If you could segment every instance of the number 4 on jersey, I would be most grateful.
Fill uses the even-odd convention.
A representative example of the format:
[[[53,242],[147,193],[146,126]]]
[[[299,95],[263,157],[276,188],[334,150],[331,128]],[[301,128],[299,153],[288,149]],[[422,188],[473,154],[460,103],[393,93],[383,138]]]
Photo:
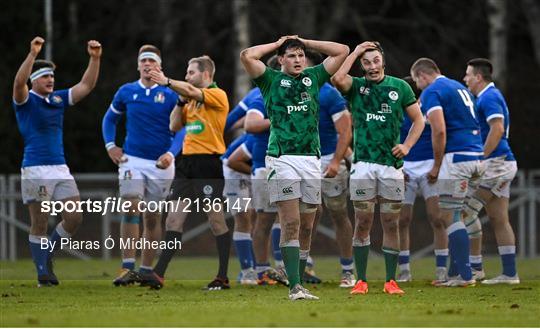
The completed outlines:
[[[471,98],[469,93],[466,90],[462,89],[458,89],[458,92],[461,98],[464,103],[469,109],[472,116],[472,117],[476,119],[475,113],[474,104]]]

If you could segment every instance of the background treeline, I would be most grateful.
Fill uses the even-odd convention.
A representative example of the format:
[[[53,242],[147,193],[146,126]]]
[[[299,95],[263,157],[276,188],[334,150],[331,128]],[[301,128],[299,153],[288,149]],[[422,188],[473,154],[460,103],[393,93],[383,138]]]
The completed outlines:
[[[379,40],[387,55],[387,73],[400,77],[407,75],[410,66],[417,57],[431,57],[437,62],[445,75],[459,80],[463,77],[467,60],[476,57],[489,57],[497,64],[497,83],[505,92],[512,116],[511,143],[521,168],[539,167],[540,156],[536,146],[540,118],[537,98],[540,94],[540,3],[535,0],[466,0],[444,1],[414,0],[332,0],[295,1],[275,0],[260,1],[232,0],[177,1],[167,0],[141,1],[102,1],[52,0],[52,59],[57,63],[56,88],[65,88],[78,82],[87,64],[86,40],[98,39],[104,46],[101,72],[97,87],[91,95],[66,113],[64,138],[67,161],[73,172],[91,172],[116,171],[105,152],[101,136],[101,120],[116,90],[123,84],[137,79],[136,60],[138,48],[145,43],[155,44],[162,49],[164,71],[173,78],[183,78],[187,61],[192,57],[207,53],[215,60],[217,67],[216,82],[228,92],[231,108],[251,85],[239,66],[238,51],[249,45],[275,41],[283,34],[298,34],[303,37],[334,40],[349,45],[352,49],[362,40]],[[37,35],[47,37],[44,17],[45,1],[41,0],[2,1],[0,25],[4,32],[1,43],[3,63],[0,67],[0,99],[2,103],[0,114],[0,139],[1,143],[0,172],[14,173],[19,171],[23,147],[11,104],[12,84],[15,73],[28,51],[30,40]],[[352,73],[360,74],[357,66]]]

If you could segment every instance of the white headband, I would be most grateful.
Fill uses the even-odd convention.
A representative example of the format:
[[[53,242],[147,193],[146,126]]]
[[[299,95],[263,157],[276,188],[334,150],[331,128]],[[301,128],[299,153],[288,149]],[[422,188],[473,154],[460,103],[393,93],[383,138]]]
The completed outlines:
[[[152,59],[161,65],[161,59],[159,55],[153,52],[141,52],[138,57],[138,61],[142,61],[144,59]]]
[[[46,75],[50,75],[54,76],[54,70],[50,67],[44,67],[34,72],[30,75],[30,81],[32,82],[37,79],[41,77]]]

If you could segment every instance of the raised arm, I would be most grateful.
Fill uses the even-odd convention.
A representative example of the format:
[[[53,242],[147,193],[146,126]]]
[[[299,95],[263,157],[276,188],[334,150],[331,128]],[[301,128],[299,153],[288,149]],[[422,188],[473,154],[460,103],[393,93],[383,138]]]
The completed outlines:
[[[260,59],[265,56],[265,55],[275,51],[288,39],[299,38],[296,36],[282,36],[278,41],[271,43],[259,45],[248,48],[241,51],[240,55],[240,59],[246,71],[251,78],[256,78],[260,76],[265,72],[266,66]]]
[[[71,92],[73,104],[77,103],[89,94],[94,88],[96,84],[99,74],[100,62],[100,58],[102,53],[102,49],[101,45],[98,41],[94,40],[89,40],[87,46],[87,50],[90,57],[88,66],[80,82],[71,88]]]
[[[331,75],[335,73],[343,63],[349,53],[349,47],[345,45],[339,43],[328,41],[310,40],[299,38],[305,44],[306,48],[309,48],[324,54],[328,56],[323,62],[326,71]]]
[[[339,69],[335,73],[332,77],[331,81],[334,86],[343,93],[347,93],[350,89],[352,85],[352,77],[348,74],[352,66],[358,57],[359,59],[367,49],[375,49],[376,45],[371,42],[364,42],[356,47],[354,51],[349,54]]]
[[[392,150],[392,154],[398,158],[402,158],[406,156],[411,148],[415,145],[423,131],[425,124],[423,116],[419,106],[417,102],[412,103],[414,104],[409,105],[406,109],[407,114],[411,120],[412,124],[407,136],[403,143],[395,146]]]
[[[176,80],[166,77],[162,71],[158,68],[150,72],[151,80],[158,84],[163,86],[167,86],[185,98],[191,99],[195,99],[196,101],[203,102],[204,100],[204,94],[200,88],[195,87],[189,83],[184,81]]]
[[[15,76],[13,88],[13,100],[18,104],[22,103],[26,101],[29,93],[27,82],[32,72],[31,71],[36,58],[40,51],[44,43],[44,39],[40,37],[35,37],[30,44],[30,50],[26,58],[21,65]]]

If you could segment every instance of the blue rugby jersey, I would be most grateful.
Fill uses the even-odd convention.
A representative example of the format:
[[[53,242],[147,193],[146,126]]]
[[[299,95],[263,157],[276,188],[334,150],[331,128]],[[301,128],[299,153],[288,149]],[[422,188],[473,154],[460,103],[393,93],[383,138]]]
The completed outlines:
[[[182,145],[178,140],[182,138],[184,134],[175,134],[169,130],[170,116],[178,101],[178,95],[171,89],[156,84],[151,87],[147,88],[139,80],[121,86],[115,95],[111,104],[103,120],[103,137],[106,144],[115,143],[116,125],[122,115],[126,114],[126,135],[123,146],[124,153],[149,160],[156,160],[163,154],[169,151],[176,156]]]
[[[337,132],[335,128],[334,122],[342,111],[347,111],[347,102],[341,95],[338,90],[328,83],[325,83],[321,88],[319,92],[319,104],[320,108],[319,117],[319,133],[321,149],[321,155],[331,154],[335,152],[338,138]]]
[[[437,110],[443,110],[446,127],[446,146],[445,153],[463,153],[474,156],[482,156],[483,152],[483,147],[478,118],[472,95],[461,83],[443,76],[440,76],[423,91],[420,97],[421,107],[428,117],[431,112]]]
[[[18,126],[24,142],[24,151],[22,167],[45,165],[60,165],[66,163],[64,155],[63,138],[63,121],[65,109],[72,104],[71,93],[71,89],[65,89],[53,92],[45,97],[38,94],[31,90],[26,101],[20,104],[13,101],[13,107],[15,111]]]
[[[506,156],[506,160],[511,161],[515,160],[508,141],[510,120],[509,115],[509,111],[505,100],[499,89],[495,87],[493,82],[487,85],[477,96],[476,103],[479,116],[481,136],[484,144],[490,129],[489,120],[496,118],[503,118],[504,132],[499,143],[493,152],[487,157],[490,158],[502,156]]]

